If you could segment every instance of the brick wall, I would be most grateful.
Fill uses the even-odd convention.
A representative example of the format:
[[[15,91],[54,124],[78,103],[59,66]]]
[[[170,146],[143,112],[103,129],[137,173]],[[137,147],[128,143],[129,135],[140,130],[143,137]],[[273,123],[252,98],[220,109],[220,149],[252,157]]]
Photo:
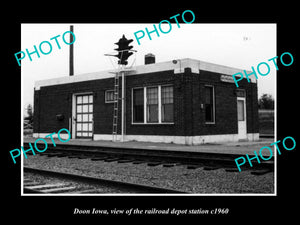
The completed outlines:
[[[226,83],[220,81],[220,74],[216,74],[208,71],[200,71],[200,75],[192,73],[190,68],[186,68],[184,73],[178,74],[174,74],[174,70],[130,76],[126,77],[126,134],[131,135],[159,135],[188,136],[216,134],[236,134],[238,130],[237,123],[237,107],[235,91],[236,87],[234,83]],[[34,95],[34,133],[49,133],[56,132],[62,128],[69,128],[69,119],[72,115],[72,97],[74,93],[82,93],[89,92],[93,93],[94,101],[94,134],[112,134],[112,125],[113,103],[105,103],[105,90],[113,90],[114,84],[114,78],[105,79],[65,84],[41,87]],[[174,124],[132,124],[132,102],[131,90],[135,87],[140,87],[161,85],[172,84],[174,93]],[[257,83],[248,83],[245,79],[239,83],[241,89],[246,89],[247,117],[247,133],[258,133]],[[215,94],[215,124],[205,124],[205,110],[201,108],[201,104],[204,104],[204,89],[207,84],[214,86]],[[63,114],[64,118],[61,122],[56,119],[56,114]],[[119,113],[119,121],[118,128],[119,134],[121,126],[120,123],[121,118],[121,114]],[[119,111],[121,111],[121,100],[119,103]]]
[[[34,98],[34,133],[46,133],[55,132],[64,127],[69,129],[69,120],[72,116],[72,95],[78,93],[85,93],[89,92],[93,93],[94,107],[93,109],[94,113],[94,133],[112,134],[112,121],[113,103],[105,103],[105,90],[113,89],[114,79],[103,79],[101,80],[89,81],[58,85],[41,87],[39,91],[35,91]],[[64,121],[56,121],[56,114],[64,114]]]
[[[169,84],[173,85],[174,97],[174,109],[178,109],[182,108],[183,101],[182,101],[180,93],[181,86],[184,85],[177,78],[182,76],[176,75],[175,76],[173,71],[163,71],[165,72],[148,73],[150,74],[130,76],[126,78],[126,84],[127,88],[126,93],[126,134],[131,135],[170,135],[179,136],[184,135],[184,129],[181,128],[184,124],[183,114],[184,112],[180,110],[174,110],[174,121],[177,121],[173,124],[132,124],[132,96],[131,90],[135,87],[145,87],[152,86],[165,85]]]
[[[194,75],[193,84],[194,101],[193,102],[193,131],[194,129],[193,135],[225,134],[238,134],[237,108],[236,85],[233,83],[221,82],[220,79],[221,74],[219,74],[207,71],[200,71],[200,75]],[[240,89],[244,89],[246,92],[246,102],[247,124],[247,133],[258,133],[258,116],[257,83],[248,83],[245,79],[239,83]],[[204,106],[202,110],[200,105],[204,103],[205,85],[214,85],[215,101],[215,124],[205,124],[205,113]]]

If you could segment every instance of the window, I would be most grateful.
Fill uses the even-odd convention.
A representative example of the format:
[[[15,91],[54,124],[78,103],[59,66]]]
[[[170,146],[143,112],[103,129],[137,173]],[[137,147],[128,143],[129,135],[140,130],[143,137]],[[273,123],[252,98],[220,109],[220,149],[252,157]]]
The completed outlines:
[[[142,88],[138,88],[140,89],[133,89],[133,122],[138,123],[143,123],[144,121],[144,89]]]
[[[159,86],[161,85],[153,87],[133,88],[132,91],[132,119],[133,123],[141,123],[145,124],[150,123],[148,124],[159,123],[157,124],[166,123],[173,123],[174,121],[173,116],[174,118],[173,99],[173,86],[167,85],[169,86]]]
[[[214,90],[213,86],[205,86],[205,122],[209,123],[213,123],[215,122],[215,118],[214,111],[215,111],[214,106]]]
[[[162,118],[162,122],[173,122],[173,86],[164,86],[162,87],[161,88],[161,101],[162,109],[161,107]]]
[[[113,103],[114,101],[114,90],[109,90],[105,91],[105,103]]]
[[[237,103],[238,111],[237,109],[238,113],[238,121],[243,121],[245,120],[244,115],[244,100],[238,100]]]
[[[147,93],[147,122],[158,122],[158,87],[151,87],[146,89]]]

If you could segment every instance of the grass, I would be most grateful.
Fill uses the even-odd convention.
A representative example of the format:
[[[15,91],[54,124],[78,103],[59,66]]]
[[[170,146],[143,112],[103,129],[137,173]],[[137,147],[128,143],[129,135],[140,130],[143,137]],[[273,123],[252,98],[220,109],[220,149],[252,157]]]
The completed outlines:
[[[274,134],[274,110],[259,109],[259,133],[262,134]]]
[[[33,129],[23,129],[23,133],[24,137],[32,137],[33,135]]]

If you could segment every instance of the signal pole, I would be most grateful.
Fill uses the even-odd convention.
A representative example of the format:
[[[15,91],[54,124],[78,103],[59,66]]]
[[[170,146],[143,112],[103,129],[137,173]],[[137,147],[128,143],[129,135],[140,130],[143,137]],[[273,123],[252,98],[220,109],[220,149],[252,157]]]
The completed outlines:
[[[125,72],[123,66],[121,66],[122,85],[122,89],[121,104],[122,109],[120,110],[122,110],[121,117],[121,142],[124,142],[125,128]]]
[[[128,58],[134,53],[132,52],[137,52],[134,50],[130,50],[134,47],[128,45],[134,40],[132,39],[127,39],[124,34],[120,40],[116,43],[114,44],[118,45],[118,49],[114,49],[119,52],[118,53],[117,55],[105,54],[107,56],[113,56],[118,58],[119,59],[118,64],[120,65],[119,70],[116,74],[116,80],[120,75],[122,78],[122,85],[121,104],[121,142],[124,142],[125,130],[125,115],[126,105],[125,98],[126,100],[125,75],[125,67],[128,63]],[[113,136],[112,140],[114,141],[117,136],[116,128],[117,126],[115,123],[116,120],[114,118],[113,127]],[[115,111],[114,113],[113,117],[114,115],[115,117]],[[116,94],[116,93],[115,94],[114,92],[114,97]]]

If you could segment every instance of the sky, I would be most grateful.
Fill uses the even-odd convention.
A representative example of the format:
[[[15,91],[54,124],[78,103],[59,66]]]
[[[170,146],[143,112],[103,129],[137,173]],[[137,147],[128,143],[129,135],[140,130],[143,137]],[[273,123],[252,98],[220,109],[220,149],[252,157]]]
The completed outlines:
[[[113,69],[117,67],[116,63],[117,58],[103,55],[117,53],[113,50],[118,47],[115,44],[124,34],[127,39],[133,39],[132,44],[137,53],[130,57],[128,66],[136,66],[144,64],[144,58],[145,54],[150,53],[154,54],[157,62],[169,61],[175,59],[190,58],[223,65],[247,70],[251,70],[252,65],[255,69],[260,62],[266,62],[277,55],[276,50],[276,24],[244,24],[240,23],[236,24],[202,24],[198,23],[186,24],[182,22],[179,29],[176,23],[172,23],[172,28],[170,32],[165,34],[159,31],[159,38],[155,32],[151,34],[151,41],[146,34],[144,38],[140,39],[140,44],[139,46],[133,34],[141,29],[146,33],[145,28],[147,27],[149,31],[153,31],[153,24],[112,24],[21,24],[21,47],[20,51],[34,52],[34,44],[38,49],[41,42],[46,41],[50,42],[52,46],[52,51],[48,55],[44,55],[39,52],[40,58],[35,53],[31,55],[33,61],[30,61],[27,54],[21,62],[22,94],[22,104],[24,108],[29,104],[33,105],[34,81],[60,77],[69,76],[69,45],[65,44],[62,39],[63,34],[70,29],[70,25],[74,25],[75,42],[74,43],[74,75]],[[271,70],[267,76],[258,76],[258,94],[259,98],[263,93],[271,94],[275,98],[276,86],[276,68],[269,62]],[[49,46],[43,43],[42,48],[44,52],[49,51]],[[49,40],[58,35],[60,35],[57,39],[61,48],[59,49],[54,39]],[[165,31],[169,30],[169,25],[163,24],[161,28]],[[65,36],[65,41],[70,41],[68,32]],[[18,66],[17,59],[16,66]]]

